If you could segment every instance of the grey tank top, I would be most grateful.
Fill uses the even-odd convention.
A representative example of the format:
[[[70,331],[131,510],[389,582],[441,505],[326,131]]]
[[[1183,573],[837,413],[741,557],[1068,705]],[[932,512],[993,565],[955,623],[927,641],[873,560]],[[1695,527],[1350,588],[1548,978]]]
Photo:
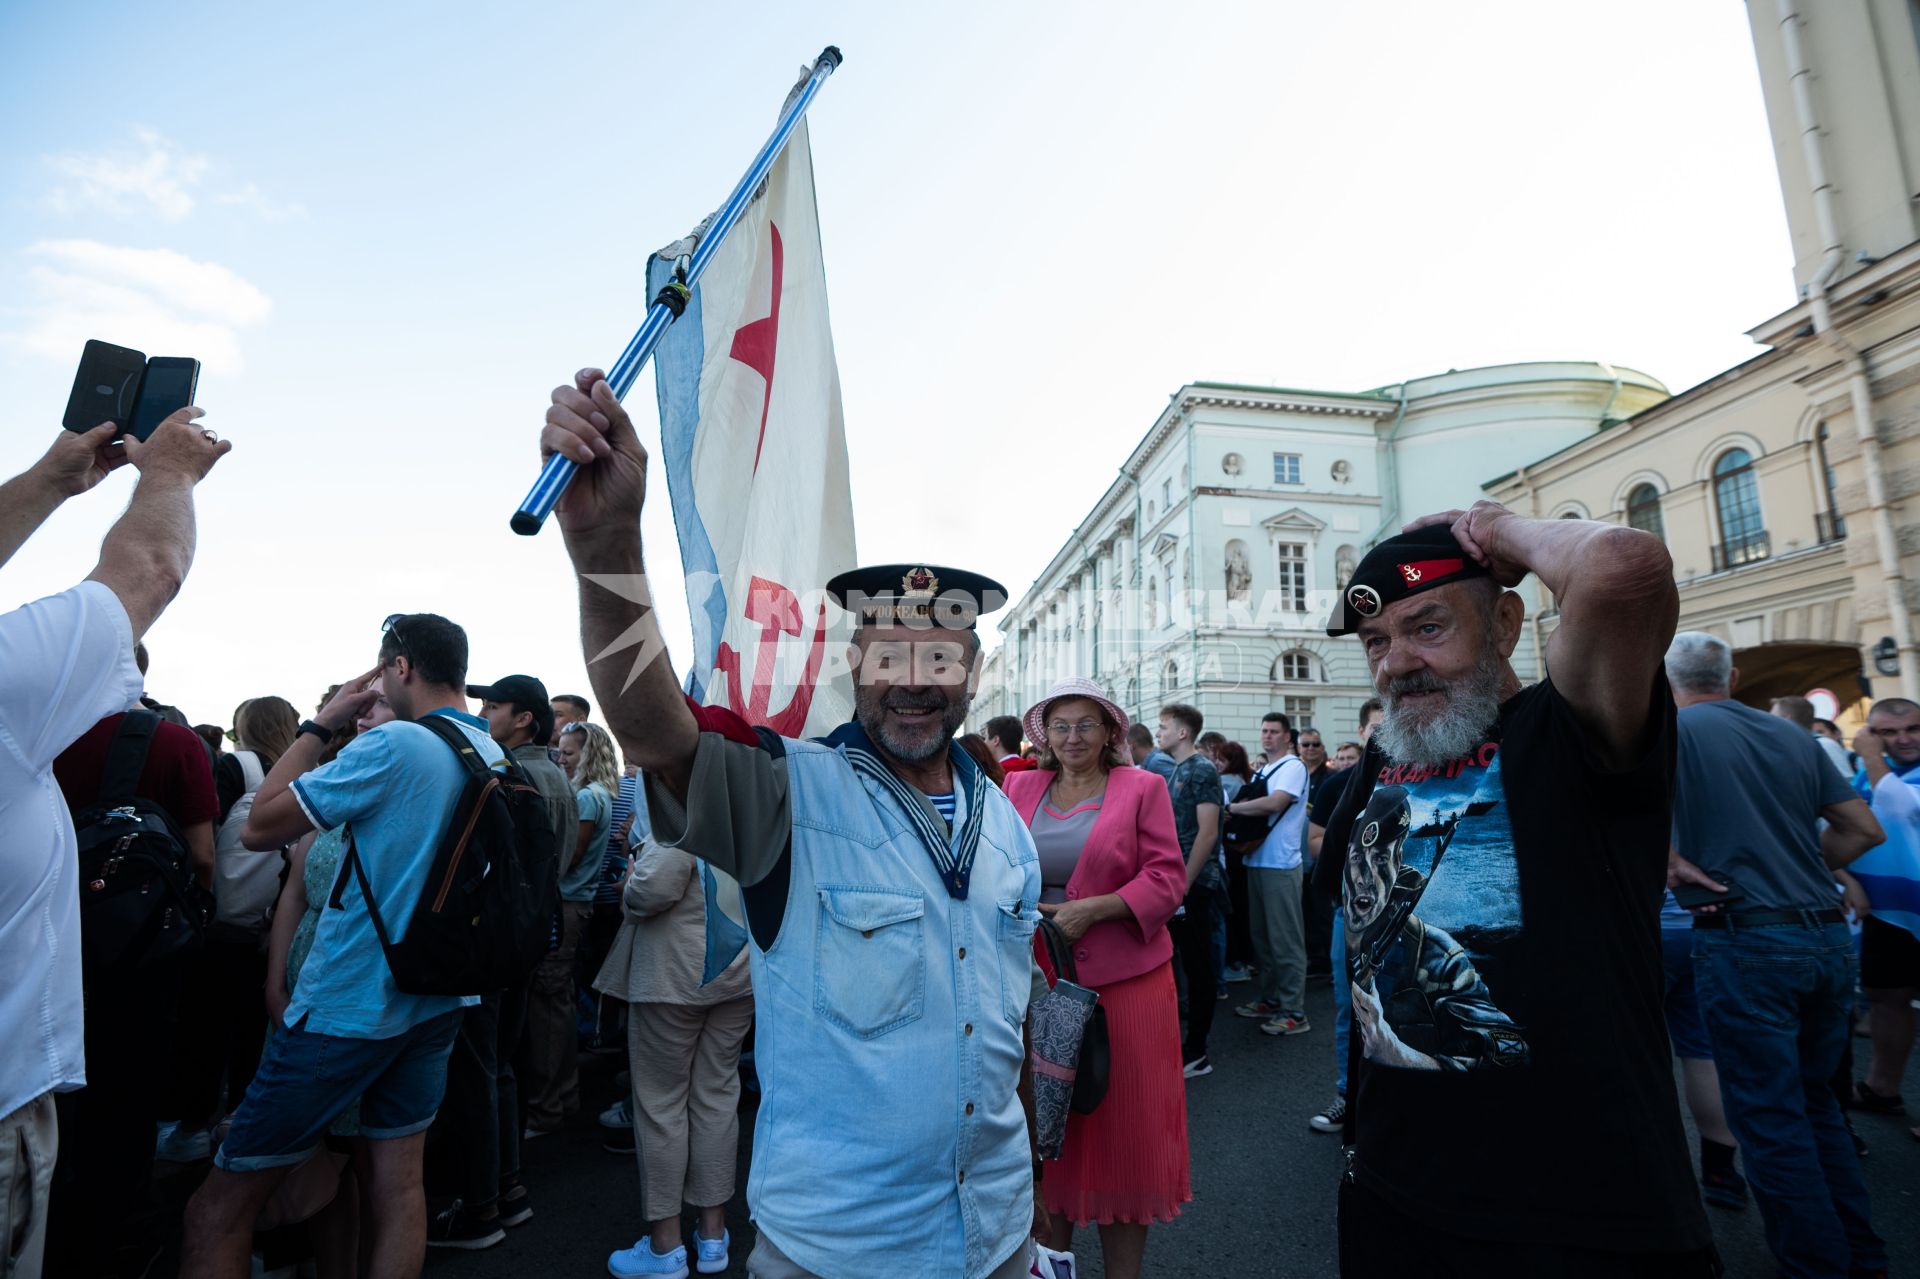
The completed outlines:
[[[1092,828],[1099,815],[1102,797],[1095,797],[1081,803],[1068,813],[1062,814],[1045,799],[1036,809],[1030,827],[1038,855],[1042,884],[1041,901],[1055,903],[1066,901],[1065,891]]]

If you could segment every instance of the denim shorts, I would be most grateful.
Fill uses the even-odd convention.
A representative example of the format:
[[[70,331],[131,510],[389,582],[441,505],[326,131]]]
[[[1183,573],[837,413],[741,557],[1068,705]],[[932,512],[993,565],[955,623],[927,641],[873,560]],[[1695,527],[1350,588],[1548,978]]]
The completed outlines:
[[[358,1039],[314,1033],[300,1027],[276,1028],[224,1141],[214,1158],[217,1167],[238,1173],[300,1164],[320,1145],[331,1119],[360,1098],[360,1135],[374,1140],[407,1137],[430,1127],[445,1092],[448,1059],[464,1010],[454,1009],[417,1025],[399,1035],[383,1039]]]
[[[1665,1012],[1673,1053],[1682,1059],[1713,1061],[1711,1042],[1701,1017],[1694,975],[1692,953],[1693,938],[1691,929],[1663,928],[1661,933],[1665,979]]]

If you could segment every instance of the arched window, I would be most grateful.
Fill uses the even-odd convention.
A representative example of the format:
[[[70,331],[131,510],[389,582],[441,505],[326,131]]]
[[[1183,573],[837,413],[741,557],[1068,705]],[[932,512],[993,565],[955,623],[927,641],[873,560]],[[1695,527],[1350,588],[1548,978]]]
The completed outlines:
[[[1652,483],[1644,483],[1637,486],[1629,493],[1626,508],[1628,523],[1631,527],[1651,534],[1664,540],[1664,531],[1659,492]]]
[[[1303,650],[1293,650],[1282,654],[1277,660],[1273,670],[1273,678],[1275,682],[1312,682],[1314,678],[1313,655]]]
[[[1817,460],[1820,468],[1826,502],[1826,512],[1817,518],[1819,539],[1822,543],[1838,540],[1846,536],[1846,527],[1838,509],[1835,473],[1829,459],[1828,450],[1829,431],[1826,422],[1818,425],[1815,439]]]
[[[1163,695],[1179,686],[1179,670],[1177,660],[1169,660],[1166,664],[1163,671]]]
[[[1733,448],[1722,454],[1713,466],[1713,481],[1721,545],[1715,548],[1715,567],[1719,570],[1765,559],[1769,552],[1768,538],[1763,524],[1751,454],[1741,448]]]

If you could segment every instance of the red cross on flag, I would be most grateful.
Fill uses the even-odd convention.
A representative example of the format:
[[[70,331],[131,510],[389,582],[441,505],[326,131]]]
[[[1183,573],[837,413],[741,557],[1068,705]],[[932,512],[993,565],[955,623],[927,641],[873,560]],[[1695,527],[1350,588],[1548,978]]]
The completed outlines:
[[[664,459],[687,587],[695,644],[688,691],[789,737],[819,735],[852,717],[851,683],[824,659],[846,636],[834,633],[823,584],[855,563],[854,530],[840,392],[832,341],[807,127],[803,121],[794,131],[764,186],[709,262],[682,314],[654,352]],[[648,261],[649,296],[671,279],[675,263],[698,243],[695,236],[659,251]]]

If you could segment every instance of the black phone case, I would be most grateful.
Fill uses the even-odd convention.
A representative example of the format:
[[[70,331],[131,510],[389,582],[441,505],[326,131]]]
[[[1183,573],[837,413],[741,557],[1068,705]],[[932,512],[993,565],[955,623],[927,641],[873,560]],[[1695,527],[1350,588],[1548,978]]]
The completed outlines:
[[[131,425],[146,367],[145,353],[90,339],[85,346],[62,424],[68,429],[83,433],[111,420],[125,428]]]
[[[1718,893],[1704,886],[1684,884],[1672,889],[1677,904],[1686,909],[1710,905],[1730,905],[1744,900],[1744,893],[1740,886],[1727,877],[1719,877],[1718,881],[1726,887],[1726,893]]]

